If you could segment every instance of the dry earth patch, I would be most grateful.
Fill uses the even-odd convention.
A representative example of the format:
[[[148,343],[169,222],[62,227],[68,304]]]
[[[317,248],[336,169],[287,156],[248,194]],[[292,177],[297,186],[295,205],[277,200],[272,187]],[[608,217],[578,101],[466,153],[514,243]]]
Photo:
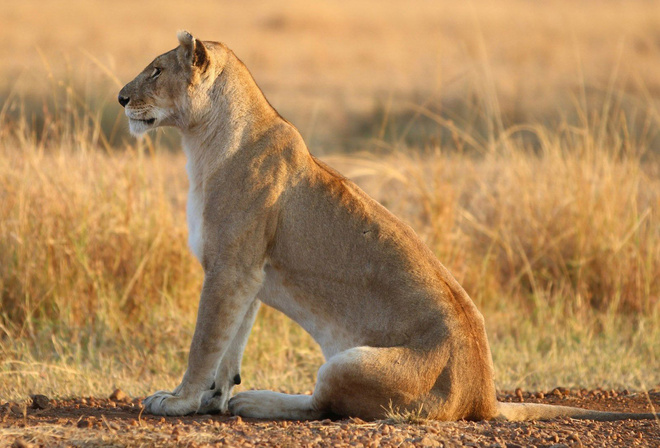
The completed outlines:
[[[423,446],[438,447],[472,446],[507,447],[618,447],[623,446],[660,447],[660,421],[640,421],[598,422],[587,420],[560,419],[546,422],[447,422],[425,421],[407,423],[398,419],[368,422],[357,419],[313,421],[309,422],[263,421],[216,415],[199,415],[183,417],[159,417],[143,414],[139,398],[131,398],[116,390],[109,398],[76,398],[57,400],[38,395],[22,403],[11,402],[0,405],[0,446],[24,447],[33,446],[244,446],[315,447],[319,446],[356,447],[394,446],[399,447]],[[627,391],[587,390],[572,390],[558,388],[552,391],[530,393],[519,390],[500,393],[499,400],[550,403],[616,411],[647,412],[660,409],[660,388],[643,393],[632,393]]]

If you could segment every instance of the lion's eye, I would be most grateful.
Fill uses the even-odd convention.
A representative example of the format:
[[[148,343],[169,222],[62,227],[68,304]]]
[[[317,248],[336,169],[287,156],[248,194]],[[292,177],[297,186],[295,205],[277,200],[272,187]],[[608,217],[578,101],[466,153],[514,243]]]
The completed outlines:
[[[154,79],[158,78],[160,75],[162,71],[160,68],[156,67],[155,67],[152,72],[151,74],[151,78]]]

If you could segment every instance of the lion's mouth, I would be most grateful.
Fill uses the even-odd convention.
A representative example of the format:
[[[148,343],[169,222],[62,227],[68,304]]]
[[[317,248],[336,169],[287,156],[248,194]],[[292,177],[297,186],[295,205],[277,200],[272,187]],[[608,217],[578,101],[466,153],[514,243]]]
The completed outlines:
[[[132,120],[145,123],[148,125],[150,125],[154,124],[156,120],[155,118],[145,119],[138,119],[132,118]]]
[[[132,134],[137,136],[141,135],[149,129],[153,129],[156,125],[157,117],[147,118],[138,118],[129,116],[129,129]]]

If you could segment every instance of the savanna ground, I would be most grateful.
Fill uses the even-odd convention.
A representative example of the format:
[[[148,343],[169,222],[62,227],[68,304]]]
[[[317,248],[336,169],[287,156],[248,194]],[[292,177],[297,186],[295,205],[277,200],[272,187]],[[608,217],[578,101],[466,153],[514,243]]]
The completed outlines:
[[[159,389],[172,389],[183,375],[203,273],[186,247],[185,200],[187,181],[175,133],[160,131],[140,142],[130,138],[115,94],[156,55],[176,46],[175,30],[186,27],[200,38],[226,41],[250,68],[272,104],[300,129],[310,147],[412,226],[462,284],[485,315],[496,371],[502,399],[554,402],[604,409],[647,411],[660,408],[660,91],[660,3],[643,1],[366,2],[195,2],[194,7],[173,1],[43,2],[29,0],[0,6],[0,150],[0,446],[24,443],[55,445],[279,444],[494,445],[659,446],[660,422],[433,423],[393,412],[391,421],[371,423],[352,421],[310,423],[246,422],[226,417],[155,418],[140,414],[137,399]],[[258,318],[243,361],[243,387],[309,393],[322,357],[314,342],[295,324],[265,307]],[[52,401],[32,405],[32,394],[46,394]],[[124,391],[128,398],[108,400],[115,387]]]

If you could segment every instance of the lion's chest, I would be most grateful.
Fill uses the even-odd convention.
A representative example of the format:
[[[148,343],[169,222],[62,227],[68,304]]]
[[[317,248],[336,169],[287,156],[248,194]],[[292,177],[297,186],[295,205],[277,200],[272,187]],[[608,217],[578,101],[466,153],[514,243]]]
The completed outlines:
[[[201,263],[203,254],[203,191],[200,185],[195,182],[189,171],[190,186],[187,199],[186,214],[188,229],[188,244],[193,253]]]

